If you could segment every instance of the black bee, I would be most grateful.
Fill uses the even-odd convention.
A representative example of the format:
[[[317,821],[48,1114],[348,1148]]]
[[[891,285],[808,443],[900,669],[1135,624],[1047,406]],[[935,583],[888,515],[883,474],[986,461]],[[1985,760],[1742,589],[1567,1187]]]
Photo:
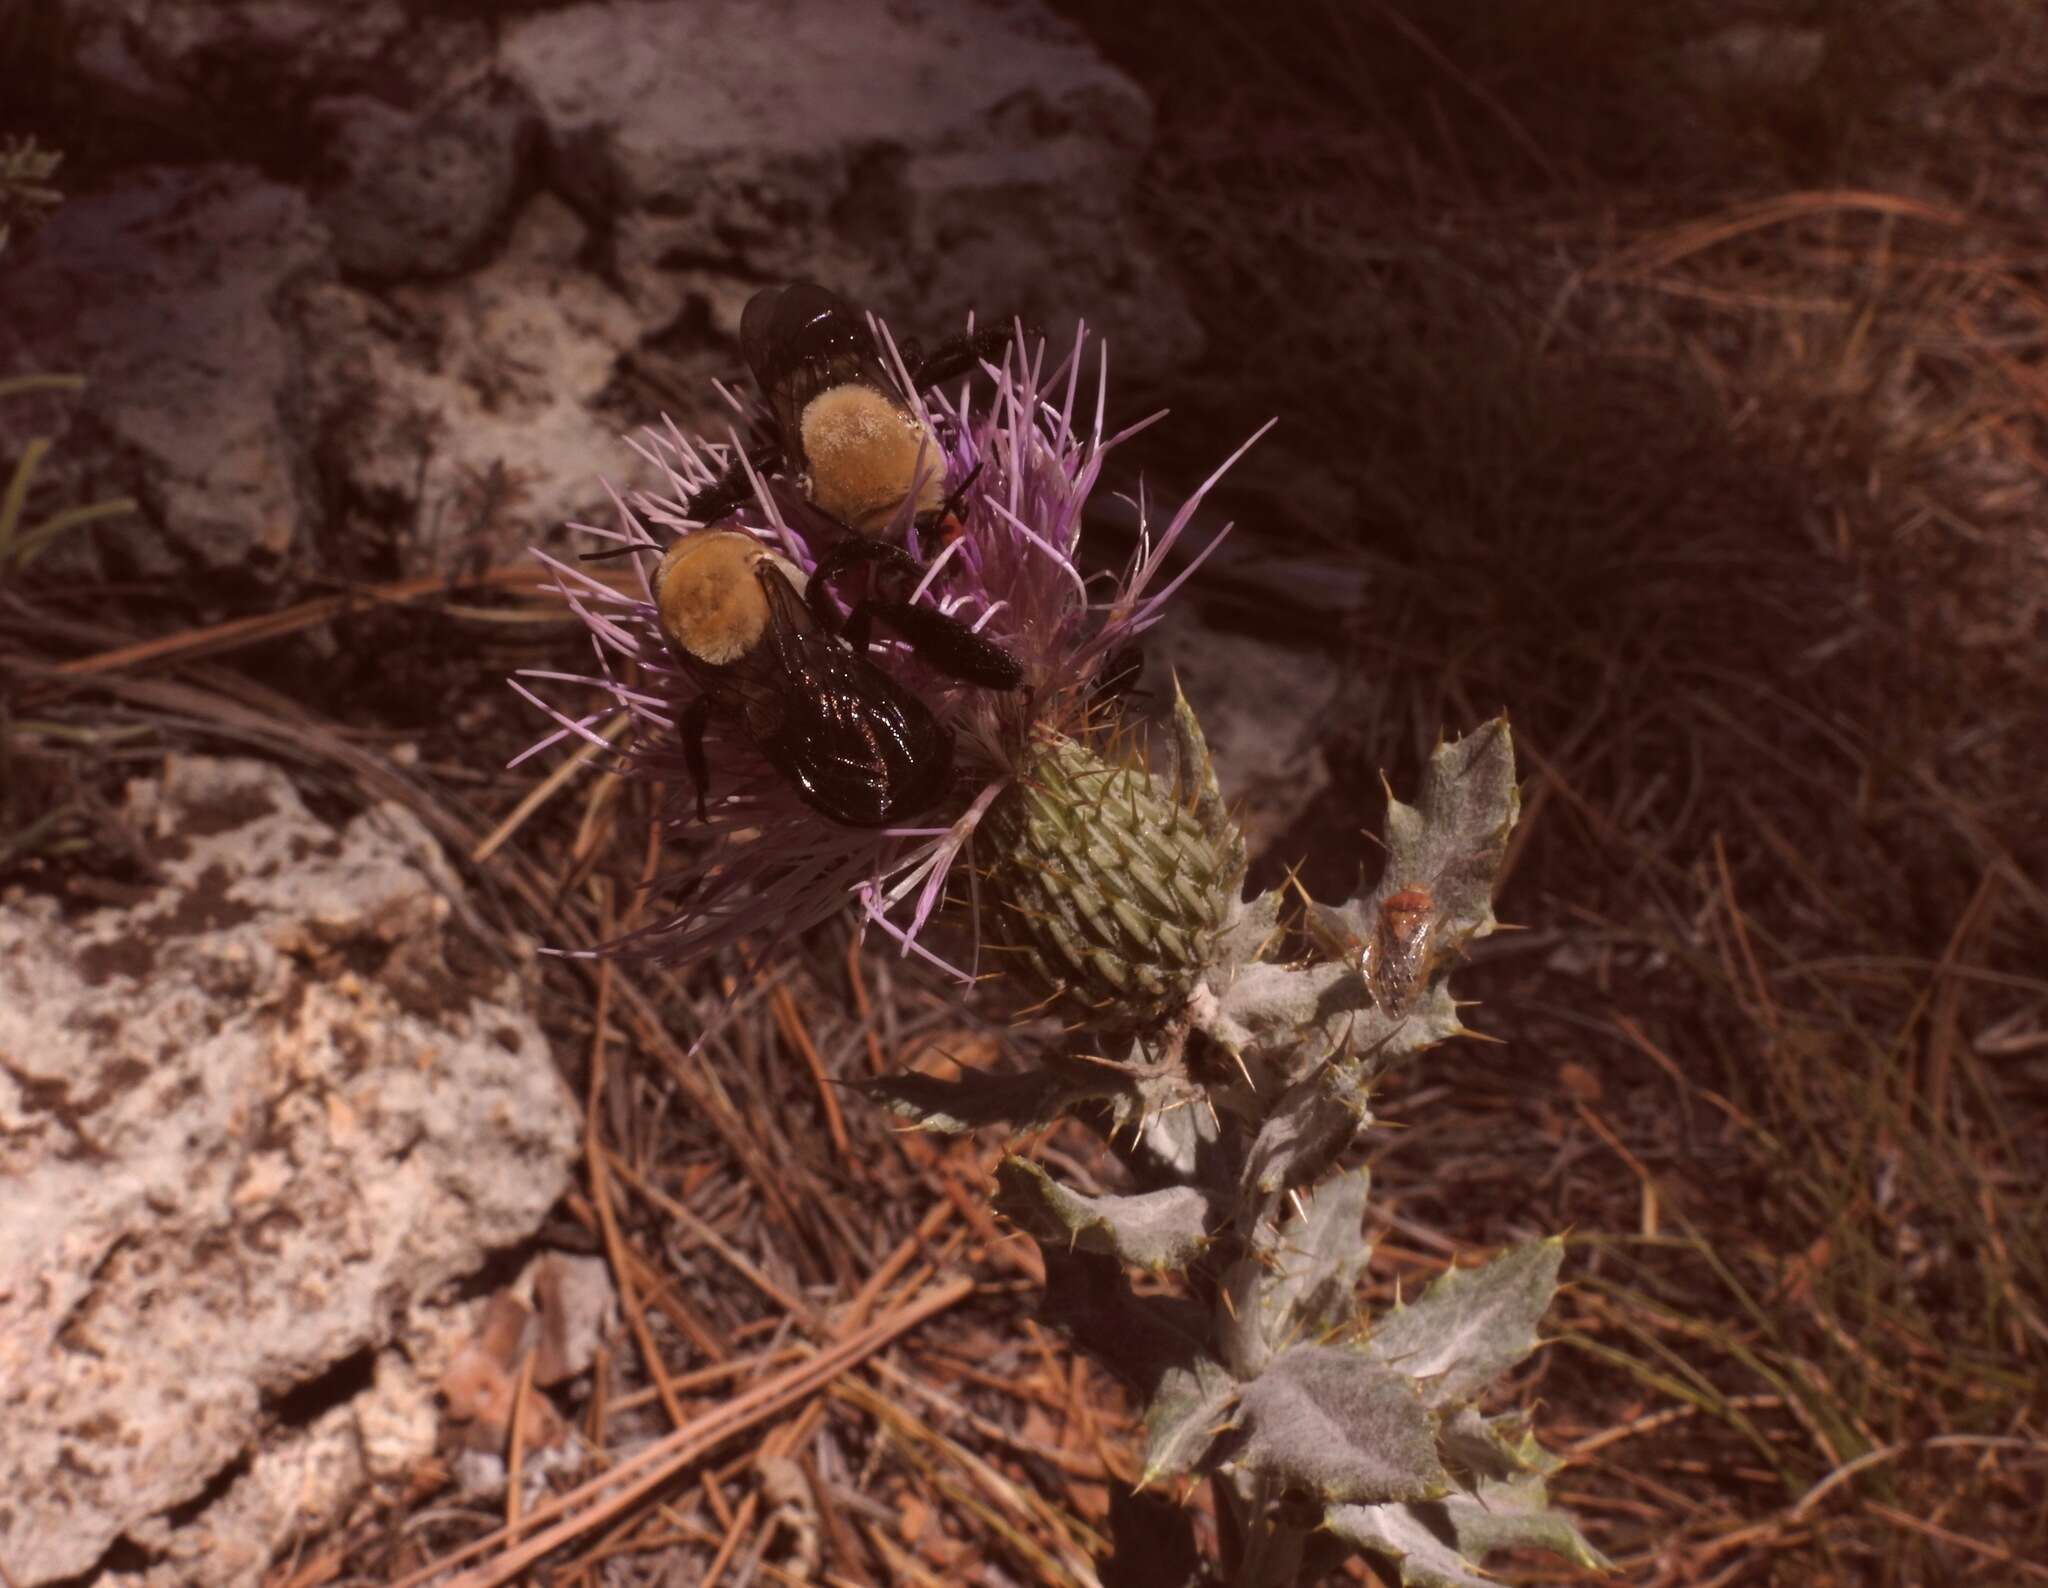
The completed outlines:
[[[832,821],[862,828],[892,825],[932,804],[948,786],[954,751],[953,736],[923,701],[834,635],[803,598],[804,574],[745,532],[710,529],[687,534],[668,547],[652,581],[661,632],[700,692],[680,723],[686,764],[696,786],[699,819],[705,819],[708,782],[703,736],[713,713],[737,725],[808,805]],[[944,615],[918,608],[937,625],[905,636],[933,666],[994,688],[1014,687],[1022,671],[1009,655]]]
[[[740,349],[770,411],[768,433],[747,454],[755,473],[786,471],[809,505],[862,537],[884,534],[908,502],[912,518],[921,525],[943,521],[950,507],[939,440],[887,371],[866,317],[845,299],[814,283],[801,282],[763,289],[750,300],[741,318]],[[914,389],[921,392],[973,369],[984,359],[996,357],[1011,338],[1008,329],[993,329],[950,341],[926,356],[909,344],[900,349]],[[692,498],[688,511],[699,522],[711,523],[739,508],[752,494],[743,460],[736,459],[719,478]]]

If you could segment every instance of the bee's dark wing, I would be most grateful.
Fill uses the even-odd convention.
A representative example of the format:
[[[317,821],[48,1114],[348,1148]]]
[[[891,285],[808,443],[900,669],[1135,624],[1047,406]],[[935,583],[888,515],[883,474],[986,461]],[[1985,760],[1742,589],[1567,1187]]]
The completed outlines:
[[[920,699],[819,627],[789,581],[769,564],[757,570],[770,604],[769,655],[784,696],[780,730],[760,742],[762,750],[813,807],[836,821],[855,826],[884,826],[927,806],[942,788],[951,768],[952,737]]]
[[[844,298],[815,283],[799,282],[761,290],[750,300],[743,313],[740,331],[741,351],[788,444],[795,447],[802,409],[821,392],[853,382],[870,385],[894,397],[898,396],[864,314]]]

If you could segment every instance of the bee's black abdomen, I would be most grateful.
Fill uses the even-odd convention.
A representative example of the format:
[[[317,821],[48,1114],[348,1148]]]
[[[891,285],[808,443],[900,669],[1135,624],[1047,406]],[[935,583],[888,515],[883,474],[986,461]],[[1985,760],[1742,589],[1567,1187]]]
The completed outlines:
[[[831,819],[853,826],[886,826],[914,814],[936,801],[950,778],[954,741],[922,701],[873,665],[821,634],[807,647],[800,688],[790,692],[783,726],[763,750],[807,803]]]

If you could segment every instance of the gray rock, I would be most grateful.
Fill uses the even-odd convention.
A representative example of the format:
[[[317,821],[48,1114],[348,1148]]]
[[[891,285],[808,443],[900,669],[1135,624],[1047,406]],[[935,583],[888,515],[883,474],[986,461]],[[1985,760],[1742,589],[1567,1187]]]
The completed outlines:
[[[375,280],[452,274],[481,260],[505,228],[536,122],[523,94],[501,80],[483,80],[426,112],[411,112],[360,94],[324,100],[314,107],[315,124],[329,130],[323,148],[333,176],[316,190],[317,205],[333,238],[337,261],[344,270]]]
[[[22,1588],[89,1571],[121,1537],[162,1559],[147,1581],[205,1586],[243,1581],[297,1534],[332,1520],[367,1478],[400,1472],[432,1447],[431,1364],[470,1325],[436,1321],[437,1291],[533,1231],[563,1189],[576,1146],[575,1112],[516,984],[451,919],[452,874],[415,817],[381,806],[335,830],[311,817],[282,773],[254,762],[176,759],[159,782],[132,786],[128,813],[159,864],[162,881],[142,904],[67,920],[48,899],[0,899],[0,1439],[0,1562]]]
[[[381,81],[388,92],[420,53],[395,48],[413,26],[402,0],[360,0],[342,7],[325,0],[49,0],[68,34],[71,58],[87,82],[110,106],[161,116],[196,117],[203,123],[296,106],[315,85],[332,93],[338,83]]]
[[[222,165],[133,171],[68,204],[7,281],[1,322],[31,325],[30,367],[81,370],[94,385],[45,474],[75,501],[134,494],[143,512],[69,536],[43,554],[49,572],[185,573],[203,602],[326,580],[369,581],[502,559],[567,518],[605,509],[599,477],[634,473],[618,434],[662,417],[722,436],[727,419],[708,380],[738,373],[733,346],[742,305],[766,281],[817,278],[885,314],[899,334],[931,342],[961,329],[966,313],[1033,320],[1062,348],[1078,311],[1113,342],[1119,377],[1156,375],[1197,350],[1191,316],[1134,222],[1132,194],[1152,121],[1143,94],[1037,0],[891,3],[597,0],[488,13],[383,0],[53,0],[79,73],[122,124],[175,127],[182,151],[261,145],[269,177]]]
[[[116,549],[115,560],[143,573],[254,571],[279,566],[292,550],[305,508],[293,415],[298,392],[297,352],[276,311],[293,287],[328,273],[327,239],[303,196],[239,166],[139,169],[103,193],[68,199],[0,283],[7,314],[26,327],[34,366],[84,375],[90,384],[57,458],[106,471],[81,496],[127,494],[140,498],[144,513],[89,531]],[[53,543],[47,564],[80,554],[81,539]]]
[[[400,286],[381,294],[325,282],[300,295],[296,322],[309,360],[307,410],[333,541],[351,554],[389,543],[395,524],[409,540],[397,560],[412,572],[511,558],[564,521],[602,508],[601,476],[629,480],[634,461],[599,402],[640,326],[630,306],[604,282],[574,266],[586,229],[561,202],[543,195],[526,207],[503,254],[478,271],[445,282]]]
[[[1329,785],[1330,773],[1319,747],[1343,685],[1321,651],[1291,652],[1271,642],[1205,624],[1191,603],[1181,603],[1147,636],[1144,684],[1156,713],[1170,705],[1175,678],[1199,717],[1225,796],[1254,856],[1285,832]]]
[[[634,0],[544,10],[506,25],[502,68],[534,98],[549,133],[556,182],[584,211],[614,218],[617,271],[637,300],[657,314],[694,295],[729,334],[749,293],[763,282],[798,276],[820,280],[890,316],[901,330],[935,336],[956,331],[966,311],[1036,318],[1059,337],[1077,305],[1124,345],[1132,366],[1155,369],[1190,355],[1197,343],[1187,311],[1131,220],[1133,184],[1151,131],[1151,109],[1137,86],[1102,60],[1078,31],[1031,0],[846,7],[831,0],[788,0],[772,9],[735,0],[685,6]]]

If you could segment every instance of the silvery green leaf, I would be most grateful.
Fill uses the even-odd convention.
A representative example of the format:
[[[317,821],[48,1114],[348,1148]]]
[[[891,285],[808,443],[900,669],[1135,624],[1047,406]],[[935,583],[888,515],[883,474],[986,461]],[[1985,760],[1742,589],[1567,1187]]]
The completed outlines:
[[[1368,1006],[1353,1017],[1342,1035],[1343,1046],[1369,1080],[1385,1073],[1408,1059],[1464,1031],[1455,1001],[1441,981],[1413,995],[1399,1013],[1376,1006]],[[1354,976],[1353,985],[1363,987]]]
[[[1296,1342],[1316,1342],[1354,1317],[1356,1283],[1370,1260],[1371,1247],[1362,1230],[1369,1189],[1369,1171],[1363,1166],[1330,1178],[1301,1194],[1302,1209],[1275,1228],[1267,1227],[1256,1240],[1257,1250],[1232,1266],[1228,1281],[1232,1301],[1225,1327],[1230,1364],[1239,1374],[1256,1375],[1275,1353]]]
[[[910,1073],[856,1082],[854,1086],[892,1114],[924,1130],[945,1135],[963,1134],[983,1127],[1002,1126],[1021,1131],[1049,1124],[1080,1102],[1113,1091],[1113,1084],[1091,1085],[1051,1070],[1037,1070],[1020,1074],[971,1073],[952,1081]]]
[[[1219,1362],[1203,1354],[1185,1363],[1168,1365],[1159,1377],[1143,1417],[1144,1442],[1140,1487],[1196,1471],[1230,1421],[1229,1415],[1238,1398],[1239,1385]]]
[[[1290,1087],[1269,1112],[1249,1150],[1245,1182],[1258,1193],[1270,1195],[1317,1180],[1371,1117],[1364,1089],[1355,1085],[1342,1066],[1326,1066]]]
[[[1549,1506],[1543,1478],[1532,1475],[1509,1480],[1482,1482],[1476,1494],[1455,1494],[1438,1502],[1462,1553],[1479,1560],[1494,1550],[1514,1548],[1542,1549],[1588,1569],[1611,1570],[1610,1563],[1586,1540],[1566,1514]]]
[[[1527,1356],[1537,1343],[1537,1326],[1555,1291],[1563,1241],[1554,1238],[1517,1247],[1479,1268],[1452,1270],[1433,1282],[1418,1301],[1381,1316],[1365,1349],[1369,1359],[1417,1379],[1425,1402],[1434,1409],[1468,1401],[1500,1374]]]
[[[1426,769],[1416,806],[1389,797],[1386,821],[1387,860],[1378,883],[1369,893],[1339,906],[1310,904],[1303,925],[1324,959],[1345,965],[1358,977],[1376,1010],[1390,1017],[1402,1017],[1442,984],[1439,972],[1474,939],[1496,929],[1492,898],[1518,809],[1511,738],[1505,717],[1495,719],[1461,740],[1437,748]],[[1457,1030],[1454,1019],[1441,1029],[1444,1036]]]
[[[1495,1580],[1482,1575],[1457,1549],[1430,1527],[1420,1514],[1426,1507],[1397,1504],[1331,1506],[1325,1513],[1325,1526],[1356,1547],[1395,1562],[1403,1588],[1499,1588]]]
[[[1230,1176],[1213,1172],[1209,1159],[1222,1148],[1219,1127],[1205,1087],[1188,1072],[1184,1057],[1184,1041],[1164,1041],[1142,1037],[1133,1039],[1124,1058],[1113,1068],[1094,1067],[1111,1078],[1115,1090],[1105,1094],[1112,1136],[1129,1133],[1144,1166],[1175,1180],[1227,1181]]]
[[[1325,1051],[1307,1055],[1311,1060],[1329,1057],[1330,1042],[1315,1043],[1317,1035],[1342,1023],[1364,1007],[1360,986],[1342,965],[1325,964],[1297,967],[1276,963],[1255,963],[1242,966],[1226,985],[1215,990],[1214,1002],[1203,1000],[1190,1009],[1198,1028],[1232,1052],[1247,1055],[1278,1055],[1304,1045],[1324,1047]]]
[[[1271,1255],[1272,1271],[1264,1296],[1268,1304],[1284,1310],[1294,1328],[1313,1336],[1349,1321],[1355,1312],[1355,1288],[1372,1255],[1362,1228],[1370,1190],[1370,1169],[1361,1166],[1329,1178],[1302,1194],[1302,1209],[1283,1224]]]
[[[1560,1459],[1541,1447],[1530,1432],[1525,1414],[1515,1411],[1487,1418],[1470,1405],[1457,1409],[1439,1423],[1439,1446],[1448,1470],[1469,1488],[1484,1480],[1501,1480],[1529,1474],[1547,1475],[1563,1464]]]
[[[1519,811],[1511,733],[1505,715],[1490,721],[1459,740],[1439,746],[1431,756],[1415,807],[1390,800],[1385,831],[1388,859],[1376,904],[1400,888],[1422,887],[1433,897],[1432,933],[1446,953],[1495,928],[1492,899],[1510,833]]]
[[[1306,1489],[1326,1501],[1343,1503],[1425,1499],[1443,1493],[1449,1484],[1436,1452],[1434,1425],[1411,1380],[1399,1372],[1373,1364],[1354,1348],[1298,1344],[1275,1357],[1258,1377],[1243,1386],[1230,1458],[1245,1468]]]
[[[1156,1191],[1126,1195],[1085,1196],[1056,1182],[1039,1165],[1011,1156],[998,1167],[997,1207],[1035,1237],[1107,1254],[1157,1273],[1182,1268],[1208,1244],[1207,1226],[1213,1213],[1210,1197],[1192,1186],[1175,1186]]]
[[[1243,966],[1221,992],[1203,989],[1188,1007],[1195,1026],[1231,1052],[1269,1062],[1289,1081],[1297,1080],[1309,1067],[1330,1059],[1355,1065],[1361,1079],[1377,1076],[1402,1061],[1464,1030],[1449,992],[1440,982],[1418,991],[1397,1011],[1375,1004],[1356,965],[1328,962],[1297,966],[1263,962]]]
[[[1204,1156],[1219,1146],[1215,1115],[1196,1101],[1174,1106],[1159,1106],[1142,1109],[1134,1128],[1139,1161],[1176,1179],[1185,1181],[1205,1178],[1200,1172]]]

